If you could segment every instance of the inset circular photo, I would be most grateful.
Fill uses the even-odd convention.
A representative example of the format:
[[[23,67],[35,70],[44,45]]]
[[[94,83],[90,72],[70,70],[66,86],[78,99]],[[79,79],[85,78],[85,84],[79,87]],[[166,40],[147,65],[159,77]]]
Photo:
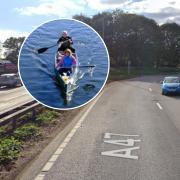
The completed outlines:
[[[105,84],[109,73],[109,66],[110,66],[108,50],[103,40],[97,32],[90,26],[80,21],[72,19],[59,19],[44,23],[36,29],[27,37],[22,46],[20,51],[18,64],[20,77],[26,89],[37,101],[46,106],[54,109],[67,110],[77,108],[86,104],[96,97],[100,92]]]

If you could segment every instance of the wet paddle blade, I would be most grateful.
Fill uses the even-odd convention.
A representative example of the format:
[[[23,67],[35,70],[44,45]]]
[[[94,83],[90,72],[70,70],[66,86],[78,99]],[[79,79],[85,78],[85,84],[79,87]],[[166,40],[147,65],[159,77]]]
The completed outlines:
[[[45,48],[38,49],[38,53],[40,54],[46,51],[48,48],[47,47]]]

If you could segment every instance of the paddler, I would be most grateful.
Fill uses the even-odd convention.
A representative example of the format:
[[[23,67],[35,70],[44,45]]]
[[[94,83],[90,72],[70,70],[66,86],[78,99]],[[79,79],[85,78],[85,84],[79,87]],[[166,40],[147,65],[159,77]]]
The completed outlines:
[[[72,47],[73,41],[72,42],[72,37],[68,36],[68,32],[67,31],[63,31],[62,35],[61,36],[57,42],[57,44],[60,44],[61,42],[61,45],[58,50],[59,51],[64,51],[68,48],[69,49],[74,53],[75,53],[75,49]]]
[[[64,55],[59,61],[56,67],[61,75],[63,75],[65,72],[69,77],[72,72],[73,65],[74,67],[76,64],[76,58],[72,55],[72,51],[70,49],[66,49],[64,53],[65,53]]]

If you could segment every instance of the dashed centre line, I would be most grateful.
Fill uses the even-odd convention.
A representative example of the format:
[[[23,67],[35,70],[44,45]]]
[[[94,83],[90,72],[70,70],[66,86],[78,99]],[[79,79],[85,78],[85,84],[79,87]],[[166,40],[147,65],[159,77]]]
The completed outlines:
[[[157,102],[156,104],[160,110],[163,110],[163,107],[160,105],[161,104]]]
[[[149,91],[152,92],[152,88],[149,88]]]

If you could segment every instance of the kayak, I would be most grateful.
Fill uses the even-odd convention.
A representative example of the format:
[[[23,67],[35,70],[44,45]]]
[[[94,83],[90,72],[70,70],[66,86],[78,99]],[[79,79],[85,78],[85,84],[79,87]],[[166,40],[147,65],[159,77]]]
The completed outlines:
[[[79,64],[78,62],[78,58],[76,54],[73,54],[74,57],[76,57],[76,66],[72,68],[72,72],[68,77],[67,73],[63,73],[63,75],[61,75],[56,67],[58,62],[58,51],[55,55],[55,75],[56,83],[61,89],[63,94],[67,96],[68,95],[74,91],[74,90],[78,88],[77,82],[79,78],[79,72],[80,74],[78,64]]]

